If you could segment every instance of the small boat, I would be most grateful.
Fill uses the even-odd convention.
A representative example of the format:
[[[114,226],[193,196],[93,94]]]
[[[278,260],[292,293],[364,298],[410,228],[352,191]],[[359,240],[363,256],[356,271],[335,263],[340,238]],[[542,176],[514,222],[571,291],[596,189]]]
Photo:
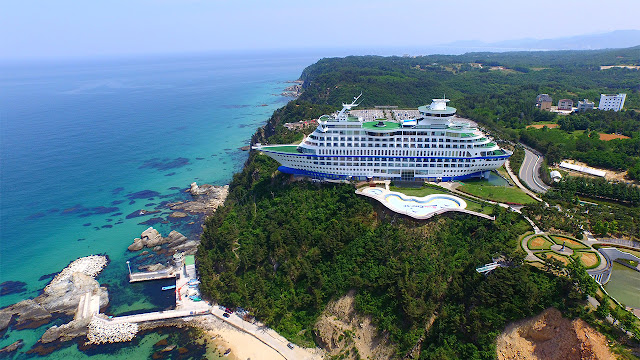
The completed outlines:
[[[170,286],[166,286],[162,287],[163,292],[165,290],[175,289],[176,287],[176,285],[168,285]]]

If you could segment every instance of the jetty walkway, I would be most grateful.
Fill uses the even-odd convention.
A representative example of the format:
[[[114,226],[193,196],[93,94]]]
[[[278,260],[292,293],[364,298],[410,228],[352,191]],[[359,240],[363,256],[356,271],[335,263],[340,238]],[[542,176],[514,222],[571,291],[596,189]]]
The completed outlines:
[[[149,272],[137,272],[129,274],[129,282],[132,283],[144,281],[147,281],[163,279],[174,278],[176,277],[174,269],[170,268],[165,270]]]
[[[138,323],[142,322],[163,320],[175,318],[180,318],[208,314],[210,310],[209,304],[203,303],[203,306],[195,307],[188,309],[183,309],[169,310],[122,316],[110,318],[109,322],[116,324],[123,323]]]

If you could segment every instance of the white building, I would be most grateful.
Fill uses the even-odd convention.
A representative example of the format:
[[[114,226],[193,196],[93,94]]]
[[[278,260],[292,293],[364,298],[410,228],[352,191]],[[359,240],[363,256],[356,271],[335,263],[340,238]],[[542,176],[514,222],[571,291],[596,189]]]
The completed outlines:
[[[604,110],[604,111],[608,110],[619,111],[623,109],[624,103],[626,98],[626,94],[621,93],[616,95],[614,94],[601,94],[600,102],[598,108],[600,110]]]
[[[358,95],[351,104],[343,104],[343,109],[335,115],[323,115],[318,120],[318,127],[298,145],[268,145],[256,144],[253,148],[280,162],[279,171],[287,174],[307,176],[317,179],[360,180],[370,179],[416,181],[447,181],[478,177],[487,177],[490,171],[501,167],[513,152],[499,148],[497,143],[474,125],[456,117],[456,109],[447,105],[449,99],[433,99],[432,104],[419,107],[415,117],[394,120],[378,119],[370,121],[352,115],[350,110],[357,105]]]
[[[580,112],[581,112],[594,109],[594,102],[587,100],[589,99],[585,99],[582,101],[578,101],[577,111]]]

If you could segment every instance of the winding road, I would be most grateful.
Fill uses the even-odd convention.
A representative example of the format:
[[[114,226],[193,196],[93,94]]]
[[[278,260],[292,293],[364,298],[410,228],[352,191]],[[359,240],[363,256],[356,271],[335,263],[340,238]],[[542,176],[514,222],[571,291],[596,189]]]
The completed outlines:
[[[549,188],[539,178],[538,173],[543,157],[536,154],[527,148],[524,148],[525,156],[522,165],[519,171],[519,176],[526,184],[529,188],[536,192],[541,193],[546,193]]]

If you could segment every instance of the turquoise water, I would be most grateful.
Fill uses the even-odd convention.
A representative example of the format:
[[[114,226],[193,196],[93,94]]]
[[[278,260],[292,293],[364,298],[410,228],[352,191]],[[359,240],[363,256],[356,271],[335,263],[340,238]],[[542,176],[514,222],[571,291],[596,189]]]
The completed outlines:
[[[318,60],[312,56],[283,54],[250,54],[142,59],[130,59],[0,65],[0,232],[0,282],[17,281],[25,283],[23,292],[0,296],[0,307],[37,295],[51,278],[46,275],[58,272],[76,258],[92,254],[107,254],[112,262],[97,280],[109,287],[111,303],[108,313],[119,314],[165,308],[172,303],[158,294],[159,284],[129,285],[125,279],[127,269],[125,261],[130,260],[134,267],[145,263],[145,259],[133,257],[126,248],[149,224],[139,224],[154,217],[166,217],[168,213],[161,203],[187,198],[184,191],[193,182],[225,185],[242,166],[248,154],[238,149],[248,143],[255,130],[264,123],[275,109],[290,100],[278,95],[288,84],[284,81],[297,79],[304,67]],[[116,358],[148,358],[151,352],[147,335],[137,345],[123,346],[99,357]],[[10,331],[0,339],[0,348],[18,339],[25,339],[24,352],[32,346],[50,324],[34,330]],[[165,237],[173,228],[192,238],[199,236],[199,218],[191,217],[182,222],[154,225]],[[47,356],[51,358],[82,358],[86,356],[72,345]],[[153,210],[158,208],[162,213],[127,219],[127,215],[143,209]],[[30,357],[21,352],[17,358]]]

